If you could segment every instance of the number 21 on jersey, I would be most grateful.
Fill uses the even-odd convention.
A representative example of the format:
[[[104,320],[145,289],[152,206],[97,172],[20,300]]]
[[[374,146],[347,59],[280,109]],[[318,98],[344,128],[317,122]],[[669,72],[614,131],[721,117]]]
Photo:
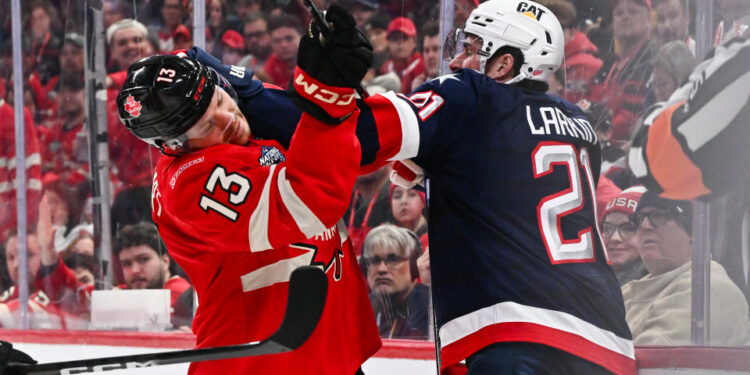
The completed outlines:
[[[534,178],[540,178],[553,172],[554,168],[565,168],[570,182],[568,189],[559,192],[545,197],[540,201],[537,207],[537,216],[540,231],[552,264],[580,262],[591,262],[595,260],[594,251],[594,236],[599,234],[596,214],[595,195],[595,186],[590,164],[588,150],[582,149],[578,153],[572,144],[554,142],[541,142],[531,154],[534,172]],[[577,238],[570,240],[563,239],[560,226],[562,217],[582,209],[586,199],[591,199],[590,203],[594,210],[594,223],[596,231],[591,226],[582,228],[578,232]],[[581,175],[581,167],[583,168],[589,189],[584,191]]]

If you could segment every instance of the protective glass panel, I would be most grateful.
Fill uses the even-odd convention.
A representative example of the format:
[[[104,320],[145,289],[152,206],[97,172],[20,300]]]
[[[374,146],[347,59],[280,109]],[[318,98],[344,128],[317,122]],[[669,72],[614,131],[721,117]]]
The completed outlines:
[[[748,311],[750,268],[747,154],[747,47],[738,43],[709,55],[713,62],[700,65],[710,49],[749,34],[750,6],[745,0],[713,0],[713,8],[693,0],[564,0],[512,1],[512,9],[470,17],[482,0],[391,1],[387,0],[316,0],[322,10],[335,3],[349,10],[373,47],[374,62],[362,82],[370,95],[382,94],[380,103],[400,103],[395,113],[364,115],[378,130],[358,132],[363,149],[384,141],[385,121],[418,122],[421,140],[440,150],[415,149],[423,166],[404,164],[374,168],[365,159],[341,224],[288,251],[296,255],[312,253],[303,263],[324,267],[332,283],[357,273],[367,285],[350,309],[372,308],[380,338],[413,340],[414,351],[432,351],[425,342],[441,341],[443,361],[456,361],[455,348],[470,345],[477,332],[513,331],[531,324],[545,332],[568,332],[629,357],[628,329],[636,346],[695,346],[744,347],[750,342]],[[197,333],[200,342],[208,323],[193,321],[195,309],[211,312],[219,302],[254,320],[258,304],[278,304],[273,316],[259,319],[251,341],[268,337],[282,320],[289,265],[266,251],[249,252],[261,228],[240,205],[256,203],[263,186],[230,169],[210,169],[196,181],[193,195],[178,205],[200,209],[161,226],[164,242],[152,220],[181,174],[154,187],[160,152],[132,134],[121,122],[116,98],[126,81],[126,68],[142,58],[198,46],[227,66],[219,82],[226,88],[251,72],[274,95],[255,97],[269,110],[249,128],[280,144],[264,145],[256,158],[265,168],[285,160],[280,150],[289,145],[293,130],[283,125],[296,110],[283,92],[293,78],[300,38],[308,31],[310,15],[302,0],[138,0],[66,1],[21,1],[22,61],[24,82],[26,182],[17,183],[12,74],[11,1],[0,1],[0,134],[0,235],[4,249],[0,271],[0,322],[4,328],[165,331]],[[439,89],[460,80],[456,75],[434,79],[460,69],[475,70],[503,83],[519,75],[521,67],[503,71],[503,56],[520,57],[502,46],[525,44],[539,55],[523,56],[528,79],[545,78],[548,94],[565,99],[546,110],[512,108],[496,93]],[[465,153],[455,156],[454,142],[474,125],[495,118],[495,113],[475,120],[451,103],[471,99],[515,113],[528,137],[509,146],[496,134],[479,134]],[[25,189],[28,265],[18,265],[15,242],[18,189]],[[29,280],[29,316],[22,317],[17,285],[20,273]],[[478,37],[483,53],[471,58],[463,47],[472,36]],[[428,176],[419,186],[405,189],[390,182],[392,170],[404,183]],[[536,183],[568,172],[565,184],[524,185],[523,178]],[[328,255],[316,241],[341,241]],[[622,338],[604,344],[596,338],[609,331]],[[580,146],[597,138],[602,153]],[[285,211],[283,228],[294,224],[294,213]],[[596,281],[586,276],[589,265],[602,274]],[[231,287],[245,291],[217,301]],[[561,313],[574,317],[575,323],[559,323]],[[234,278],[215,291],[215,276],[226,280]],[[234,86],[241,103],[249,90]],[[444,169],[458,160],[462,166],[447,174]],[[526,154],[503,160],[508,150]],[[652,198],[661,191],[676,201]],[[231,237],[225,229],[244,223]],[[440,121],[463,127],[455,133]],[[554,16],[562,31],[548,27]],[[574,137],[578,143],[561,141],[562,135]],[[465,183],[478,175],[482,183]]]

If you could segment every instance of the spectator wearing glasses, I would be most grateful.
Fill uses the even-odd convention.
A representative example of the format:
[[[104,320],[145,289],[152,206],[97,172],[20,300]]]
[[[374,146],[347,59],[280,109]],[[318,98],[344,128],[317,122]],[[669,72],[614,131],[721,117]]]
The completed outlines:
[[[415,282],[418,276],[417,259],[421,252],[421,245],[415,234],[407,229],[388,224],[384,224],[371,230],[365,239],[361,264],[371,291],[370,298],[381,337],[386,338],[427,338],[429,287]]]
[[[239,65],[249,67],[255,69],[262,68],[265,64],[266,60],[270,57],[272,51],[267,22],[260,13],[251,13],[244,17],[242,23],[242,31],[245,42],[246,52],[249,54],[240,61]]]
[[[645,189],[639,185],[625,190],[606,204],[602,215],[601,232],[611,265],[618,281],[621,286],[630,281],[640,279],[649,273],[642,263],[638,250],[638,244],[636,234],[637,228],[631,218]]]
[[[623,294],[626,310],[626,319],[633,335],[635,345],[690,345],[691,309],[691,224],[691,202],[662,199],[652,192],[645,192],[641,198],[634,216],[640,253],[643,263],[649,274],[641,279],[630,282],[623,287]],[[715,261],[710,262],[710,346],[733,346],[744,345],[748,337],[748,305],[740,289],[731,281],[723,267]]]

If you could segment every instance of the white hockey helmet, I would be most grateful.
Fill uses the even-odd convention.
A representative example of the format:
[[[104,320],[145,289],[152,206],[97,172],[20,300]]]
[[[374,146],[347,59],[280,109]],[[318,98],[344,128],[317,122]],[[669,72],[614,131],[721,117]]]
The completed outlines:
[[[524,54],[524,61],[519,74],[507,83],[514,83],[526,79],[541,81],[545,82],[562,64],[564,53],[564,40],[562,28],[556,16],[547,8],[533,1],[521,0],[490,0],[479,5],[470,15],[463,30],[464,34],[473,34],[482,39],[482,49],[478,52],[480,59],[480,72],[484,73],[486,63],[498,49],[504,46],[517,47]]]

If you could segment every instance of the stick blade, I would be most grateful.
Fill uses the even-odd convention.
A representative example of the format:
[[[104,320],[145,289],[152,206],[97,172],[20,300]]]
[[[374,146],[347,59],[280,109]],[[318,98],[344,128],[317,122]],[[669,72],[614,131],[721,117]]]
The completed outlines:
[[[301,346],[311,335],[315,329],[322,315],[326,300],[328,285],[327,275],[319,267],[309,266],[304,266],[296,269],[292,272],[290,279],[287,305],[285,314],[280,328],[268,339],[294,350]]]

